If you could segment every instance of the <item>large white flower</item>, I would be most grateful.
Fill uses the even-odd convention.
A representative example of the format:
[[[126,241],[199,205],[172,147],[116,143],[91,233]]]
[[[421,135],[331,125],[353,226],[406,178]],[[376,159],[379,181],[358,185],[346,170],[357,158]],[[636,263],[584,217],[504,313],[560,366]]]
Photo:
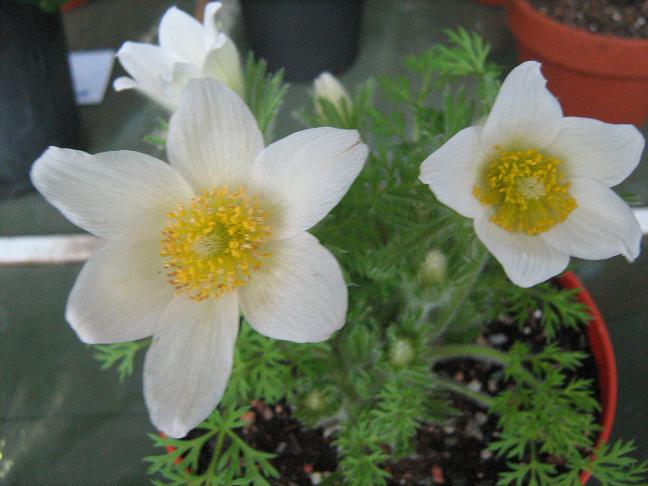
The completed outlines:
[[[621,253],[631,262],[639,255],[641,230],[631,210],[610,188],[624,180],[638,165],[644,144],[644,139],[634,126],[609,124],[588,118],[564,117],[559,103],[548,91],[538,63],[530,61],[515,68],[505,80],[492,109],[483,126],[464,128],[422,163],[420,179],[429,186],[440,201],[464,216],[474,219],[474,228],[479,238],[503,266],[510,279],[519,286],[529,287],[564,271],[571,256],[587,259],[605,259]]]
[[[207,416],[220,401],[230,373],[240,309],[255,330],[270,337],[298,342],[323,341],[344,324],[347,306],[347,289],[336,258],[307,232],[339,202],[363,167],[368,151],[356,131],[321,127],[298,132],[264,148],[261,133],[250,111],[235,93],[213,79],[192,81],[184,93],[179,110],[171,117],[167,149],[170,165],[146,155],[127,151],[93,154],[51,147],[34,164],[31,179],[40,192],[75,224],[103,238],[105,242],[80,273],[68,300],[66,318],[81,339],[88,343],[111,343],[154,336],[144,364],[144,395],[153,424],[168,435],[180,438]]]
[[[220,1],[206,4],[203,25],[191,16],[175,7],[170,8],[162,18],[159,29],[159,46],[144,43],[126,42],[117,53],[117,57],[124,68],[133,78],[121,77],[115,80],[114,87],[117,91],[135,88],[169,110],[174,111],[178,107],[182,91],[190,80],[211,77],[219,80],[238,93],[242,95],[244,89],[239,55],[236,47],[229,37],[217,29],[215,17],[221,7]]]

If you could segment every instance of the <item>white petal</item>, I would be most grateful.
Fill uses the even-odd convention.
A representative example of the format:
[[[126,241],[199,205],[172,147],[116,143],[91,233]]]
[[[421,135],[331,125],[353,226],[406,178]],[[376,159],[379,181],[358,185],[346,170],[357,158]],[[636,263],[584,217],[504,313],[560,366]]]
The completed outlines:
[[[600,181],[609,186],[614,186],[626,179],[639,163],[644,146],[644,138],[634,125],[616,125],[589,118],[565,117],[562,122],[563,128],[558,137],[552,143],[550,149],[553,155],[560,157],[563,161],[570,177],[586,178]]]
[[[117,53],[117,57],[124,68],[135,81],[127,84],[122,81],[117,82],[114,88],[118,90],[135,87],[158,103],[170,110],[176,109],[178,99],[170,99],[165,95],[163,77],[170,77],[174,62],[181,61],[174,54],[158,46],[140,43],[126,42]]]
[[[231,371],[235,341],[238,331],[239,313],[236,292],[229,292],[216,299],[208,299],[199,303],[180,296],[173,299],[164,312],[150,348],[146,356],[144,367],[144,395],[151,420],[158,429],[171,437],[179,438],[184,436],[212,412],[222,397]]]
[[[173,65],[171,72],[163,76],[163,83],[161,88],[164,98],[175,105],[176,109],[180,102],[182,92],[191,80],[201,78],[202,76],[199,67],[194,64],[179,62]]]
[[[120,77],[115,79],[113,83],[113,87],[116,91],[120,91],[130,89],[138,88],[137,83],[132,78],[124,77]]]
[[[274,143],[263,150],[254,165],[252,172],[252,179],[265,198],[275,206],[274,221],[270,222],[275,240],[285,238],[299,233],[311,227],[323,218],[344,196],[364,165],[368,154],[368,147],[363,144],[357,131],[324,127],[300,131]]]
[[[288,239],[272,243],[268,249],[272,255],[266,265],[252,275],[251,281],[240,288],[239,293],[243,312],[252,327],[260,333],[273,338],[298,342],[318,342],[326,339],[334,332],[344,325],[347,307],[347,289],[338,263],[332,254],[317,242],[316,238],[306,232]]]
[[[192,63],[197,65],[201,65],[204,59],[206,52],[206,43],[207,41],[204,28],[199,22],[190,15],[175,7],[171,7],[164,15],[161,21],[159,29],[159,40],[160,46],[176,54],[182,61]]]
[[[177,112],[171,117],[167,145],[167,151],[172,166],[180,172],[196,191],[200,191],[224,184],[238,184],[247,181],[252,163],[263,147],[263,140],[256,121],[248,108],[238,95],[221,83],[213,79],[192,80],[183,93],[181,105]]]
[[[510,74],[506,77],[484,126],[482,134],[482,142],[486,150],[492,150],[496,145],[509,146],[513,145],[517,148],[544,148],[554,140],[560,132],[561,126],[562,111],[560,105],[556,99],[546,88],[546,81],[540,70],[541,65],[534,61],[528,61],[514,68]]]
[[[237,48],[234,44],[227,36],[223,35],[223,43],[217,47],[210,50],[205,60],[202,71],[204,77],[214,77],[242,96],[244,93],[244,86],[240,60]]]
[[[219,32],[216,22],[216,17],[223,5],[219,2],[210,2],[205,5],[203,21],[203,26],[208,42],[208,49],[218,48],[223,45],[227,38],[224,34]]]
[[[639,224],[632,211],[625,202],[603,183],[587,179],[572,179],[570,192],[577,202],[578,206],[568,217],[564,223],[556,226],[542,235],[547,242],[560,251],[580,258],[597,260],[605,259],[622,253],[631,262],[639,256],[642,233]]]
[[[109,241],[95,253],[85,265],[76,281],[68,300],[66,312],[66,318],[81,340],[87,343],[111,343],[141,339],[153,335],[162,312],[174,295],[174,288],[168,283],[164,273],[163,262],[159,255],[160,247],[159,240],[137,242]]]
[[[466,217],[474,218],[485,210],[484,208],[473,195],[472,191],[477,181],[479,166],[486,156],[479,145],[480,127],[469,127],[460,131],[426,159],[421,166],[420,180],[429,186],[439,201]]]
[[[566,267],[569,261],[569,256],[556,250],[538,236],[531,236],[526,234],[509,232],[490,222],[485,214],[475,219],[474,225],[477,235],[487,248],[502,265],[507,275],[512,282],[521,287],[529,287],[542,282],[562,272]]]
[[[190,188],[180,175],[167,164],[147,155],[129,151],[106,152],[94,155],[75,150],[50,147],[34,164],[31,171],[31,179],[37,189],[73,223],[101,237],[134,240],[158,238],[163,227],[167,212],[175,208],[177,203],[191,198],[193,194]]]

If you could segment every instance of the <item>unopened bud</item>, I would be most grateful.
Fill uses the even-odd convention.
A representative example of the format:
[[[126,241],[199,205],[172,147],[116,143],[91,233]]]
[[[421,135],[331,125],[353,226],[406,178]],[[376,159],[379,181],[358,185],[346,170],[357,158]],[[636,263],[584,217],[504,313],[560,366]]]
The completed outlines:
[[[392,345],[390,351],[390,361],[393,365],[398,366],[404,366],[411,362],[414,357],[415,353],[414,348],[410,340],[402,338],[398,338]]]
[[[340,110],[344,99],[350,106],[351,102],[351,99],[347,91],[337,78],[328,72],[322,72],[314,81],[315,106],[317,111],[320,116],[322,111],[319,99],[323,98],[327,100],[335,106],[337,110]]]
[[[308,409],[312,411],[319,411],[323,410],[326,406],[326,401],[324,395],[318,390],[313,390],[307,394],[304,400],[304,406]]]
[[[443,252],[435,249],[430,251],[427,255],[420,269],[420,277],[424,286],[428,287],[442,282],[446,279],[447,273],[447,258]]]

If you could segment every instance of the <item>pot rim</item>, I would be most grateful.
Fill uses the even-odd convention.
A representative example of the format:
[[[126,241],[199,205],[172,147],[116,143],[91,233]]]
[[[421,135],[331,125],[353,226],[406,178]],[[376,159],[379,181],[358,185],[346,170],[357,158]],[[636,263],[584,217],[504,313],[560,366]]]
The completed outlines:
[[[596,364],[600,395],[598,399],[601,404],[601,430],[598,435],[595,445],[607,442],[610,436],[614,420],[617,402],[617,373],[614,352],[607,328],[602,316],[593,298],[576,275],[572,272],[566,272],[556,279],[560,286],[567,289],[580,289],[576,298],[587,307],[592,319],[587,326],[587,335],[590,348]],[[580,475],[581,484],[586,484],[592,474],[584,470]],[[167,444],[166,449],[168,453],[172,453],[176,448]],[[167,437],[163,432],[158,432],[161,437]],[[178,457],[175,462],[179,464],[182,458]]]
[[[517,41],[542,59],[572,70],[599,75],[604,77],[625,79],[630,78],[648,78],[648,39],[624,38],[612,35],[592,33],[557,21],[539,12],[526,0],[508,0],[506,5],[507,13],[507,23]]]
[[[576,298],[587,307],[591,316],[591,320],[587,327],[587,334],[591,352],[596,364],[600,395],[598,398],[601,405],[601,428],[595,444],[597,446],[608,441],[612,430],[617,404],[617,373],[614,352],[607,328],[601,313],[592,297],[580,280],[573,272],[566,272],[558,278],[558,284],[567,289],[580,289]],[[584,471],[580,475],[581,484],[586,484],[591,476],[590,472]]]

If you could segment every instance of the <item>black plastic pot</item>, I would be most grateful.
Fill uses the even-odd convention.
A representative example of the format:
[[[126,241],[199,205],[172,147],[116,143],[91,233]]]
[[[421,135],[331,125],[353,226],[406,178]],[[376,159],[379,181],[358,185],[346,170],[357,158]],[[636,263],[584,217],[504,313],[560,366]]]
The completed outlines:
[[[49,14],[32,5],[20,4],[7,0],[0,0],[0,199],[15,196],[30,190],[29,171],[32,163],[50,145],[77,147],[79,143],[79,121],[70,76],[65,38],[60,14]]]
[[[243,17],[248,40],[255,55],[266,60],[271,70],[285,69],[286,79],[292,81],[310,81],[323,71],[338,73],[350,66],[357,55],[362,15],[363,0],[242,0]]]

